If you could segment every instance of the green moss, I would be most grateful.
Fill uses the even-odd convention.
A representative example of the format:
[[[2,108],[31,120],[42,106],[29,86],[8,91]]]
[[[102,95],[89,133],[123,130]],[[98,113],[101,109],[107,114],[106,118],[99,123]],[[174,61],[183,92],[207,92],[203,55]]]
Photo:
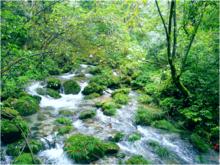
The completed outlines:
[[[0,120],[1,130],[1,140],[5,143],[11,143],[21,138],[22,137],[21,135],[21,131],[16,127],[18,126],[22,129],[24,133],[26,133],[28,132],[28,128],[27,124],[24,120],[19,117],[17,117],[11,120],[6,119],[2,119]]]
[[[154,141],[152,141],[148,142],[149,145],[158,156],[162,158],[167,158],[171,156],[171,154],[165,147],[161,146],[158,142]]]
[[[59,90],[61,86],[61,81],[59,79],[52,77],[51,77],[47,79],[47,88],[51,88],[57,90]]]
[[[141,139],[141,135],[138,133],[134,133],[132,134],[128,137],[128,141],[133,142]]]
[[[74,113],[72,111],[68,110],[60,110],[59,113],[59,115],[66,116],[72,116]]]
[[[62,126],[58,128],[58,134],[63,135],[69,133],[72,129],[73,131],[73,127],[68,125],[69,126]]]
[[[153,126],[157,128],[166,130],[172,132],[179,132],[179,130],[174,126],[175,125],[170,122],[166,120],[157,120],[159,121],[155,121],[152,123],[152,127]]]
[[[91,93],[93,94],[86,95],[84,98],[87,100],[96,98],[100,96],[100,94],[96,93]]]
[[[21,116],[26,116],[31,115],[35,113],[40,109],[39,104],[39,102],[37,100],[30,96],[24,96],[15,101],[15,103],[13,105],[14,109],[18,111]]]
[[[194,133],[190,136],[190,141],[196,149],[197,149],[201,152],[207,152],[209,148],[208,144],[198,135],[198,134]]]
[[[1,109],[0,107],[1,111],[1,117],[7,119],[12,119],[19,115],[19,114],[16,110],[6,107],[2,107]]]
[[[151,96],[147,95],[142,95],[138,98],[138,102],[142,104],[149,104],[153,102],[153,98]]]
[[[127,160],[126,161],[125,163],[128,164],[149,164],[149,163],[143,156],[139,155],[135,155],[131,157]]]
[[[104,114],[108,116],[112,116],[115,115],[116,111],[118,107],[114,102],[110,101],[108,102],[106,102],[102,104],[102,110]]]
[[[18,141],[14,143],[7,145],[7,148],[6,153],[11,156],[18,156],[22,150],[25,152],[30,152],[30,151],[24,140],[19,140],[21,141]],[[35,140],[33,139],[29,141],[29,145],[32,150],[33,153],[37,153],[41,150],[43,149],[43,143],[39,140]],[[24,151],[23,149],[24,147]]]
[[[61,98],[61,96],[58,91],[54,90],[55,89],[45,88],[38,88],[37,91],[38,94],[43,95],[49,95],[50,97],[57,98]]]
[[[117,89],[112,93],[112,97],[114,97],[114,95],[119,94],[117,93],[128,95],[131,90],[130,88],[119,88],[121,89]]]
[[[32,157],[30,153],[23,153],[17,157],[13,160],[12,164],[41,164],[40,160],[35,156],[34,155],[34,159],[33,161]]]
[[[72,123],[71,119],[63,117],[59,117],[61,118],[57,118],[56,121],[57,123],[65,125],[71,125]]]
[[[135,116],[135,120],[136,124],[145,125],[149,125],[154,121],[162,118],[163,114],[164,113],[160,110],[155,108],[149,107],[139,107],[137,111]]]
[[[111,141],[116,142],[118,142],[122,140],[124,136],[124,134],[120,132],[117,132],[111,140]]]
[[[93,67],[89,69],[89,73],[91,74],[98,75],[96,74],[101,74],[102,72],[102,67],[100,66],[95,66],[97,67]]]
[[[129,99],[128,95],[120,93],[118,93],[114,95],[113,98],[115,102],[115,103],[119,104],[124,105],[128,103]]]
[[[78,94],[79,93],[81,89],[79,85],[76,81],[72,80],[67,80],[69,81],[64,82],[63,87],[64,85],[64,90],[65,94]]]
[[[79,118],[81,119],[85,119],[92,118],[96,115],[96,111],[94,110],[84,110],[86,111],[82,111],[80,114]]]
[[[64,149],[71,158],[75,160],[76,163],[89,163],[103,157],[105,155],[110,154],[114,154],[118,152],[119,148],[116,144],[112,143],[109,143],[102,141],[101,140],[91,136],[80,134],[75,134],[66,140],[65,143]]]
[[[103,94],[103,90],[106,88],[103,86],[101,86],[95,83],[89,83],[84,89],[82,92],[84,95],[89,95],[93,93],[97,93],[101,95]]]

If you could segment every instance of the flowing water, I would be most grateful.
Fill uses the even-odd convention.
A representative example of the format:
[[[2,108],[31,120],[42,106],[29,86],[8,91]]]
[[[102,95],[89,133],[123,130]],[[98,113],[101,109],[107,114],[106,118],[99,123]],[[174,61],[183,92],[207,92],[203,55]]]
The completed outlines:
[[[38,154],[45,164],[54,164],[58,165],[65,164],[65,165],[74,164],[74,161],[69,158],[63,150],[64,140],[71,135],[78,132],[85,134],[94,136],[107,141],[110,138],[117,132],[123,132],[125,136],[122,141],[117,143],[120,148],[120,153],[125,153],[126,157],[120,160],[125,160],[130,156],[136,154],[141,155],[155,164],[185,164],[200,163],[198,159],[199,154],[187,140],[181,139],[180,135],[175,133],[169,133],[163,130],[156,129],[151,127],[138,126],[134,124],[134,115],[138,105],[137,98],[137,94],[133,91],[130,92],[130,101],[128,105],[124,106],[120,109],[118,109],[116,115],[112,117],[106,116],[103,113],[100,109],[96,109],[97,113],[93,119],[81,120],[78,118],[81,111],[87,109],[94,109],[94,105],[96,101],[99,101],[110,97],[111,89],[102,96],[96,99],[90,100],[85,100],[81,92],[77,95],[69,94],[68,95],[61,92],[62,97],[58,99],[54,99],[48,96],[42,96],[36,93],[36,88],[42,88],[46,85],[42,82],[34,82],[27,87],[27,92],[33,95],[41,96],[40,108],[41,106],[41,111],[27,118],[31,123],[32,136],[40,138],[45,143],[45,149]],[[55,120],[60,117],[59,110],[68,110],[74,112],[71,117],[73,125],[75,129],[70,133],[64,136],[57,135]],[[157,155],[154,150],[150,147],[149,142],[153,140],[157,142],[171,153],[172,156],[167,158],[162,158]],[[92,75],[88,74],[87,71],[89,66],[85,65],[81,65],[80,72],[85,74],[85,79],[78,80],[82,91],[87,84]],[[113,157],[105,157],[93,163],[96,164],[115,164],[119,162],[118,158],[111,156]],[[217,164],[216,155],[213,151],[204,157],[208,163]],[[67,73],[57,77],[63,81],[74,78],[78,73]],[[141,135],[141,139],[134,142],[130,142],[127,137],[133,133],[138,133]]]

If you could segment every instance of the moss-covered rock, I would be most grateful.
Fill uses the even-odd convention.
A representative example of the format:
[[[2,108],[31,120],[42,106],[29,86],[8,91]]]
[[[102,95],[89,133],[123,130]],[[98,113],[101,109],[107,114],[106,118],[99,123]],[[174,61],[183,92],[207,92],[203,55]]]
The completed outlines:
[[[65,143],[64,149],[71,158],[75,160],[76,163],[89,163],[103,157],[104,155],[113,154],[117,153],[119,151],[119,147],[114,143],[109,143],[102,141],[101,140],[91,136],[80,134],[75,134],[66,140]]]
[[[113,102],[111,101],[107,101],[109,102],[104,102],[102,105],[102,110],[104,114],[108,116],[112,116],[115,115],[116,111],[118,107],[118,105],[117,105]]]
[[[96,115],[96,111],[94,110],[84,110],[86,111],[82,111],[80,114],[79,118],[81,119],[85,119],[92,118]]]
[[[136,132],[134,133],[130,135],[129,134],[128,141],[133,142],[141,139],[141,134],[140,134]]]
[[[113,98],[115,102],[115,103],[119,104],[124,105],[128,103],[129,99],[128,95],[120,93],[118,93],[114,95]]]
[[[8,119],[12,119],[19,115],[19,114],[16,110],[6,107],[2,107],[1,109],[0,107],[1,111],[1,118]]]
[[[63,117],[59,117],[61,118],[57,118],[56,121],[57,123],[65,125],[71,125],[72,123],[71,119]]]
[[[81,89],[79,85],[76,81],[72,80],[67,80],[69,81],[65,81],[63,85],[65,94],[78,94],[79,93]]]
[[[52,77],[51,77],[46,80],[47,84],[47,88],[51,88],[55,90],[59,90],[61,86],[61,81],[59,79]]]
[[[122,140],[124,136],[124,134],[120,132],[117,132],[114,136],[114,137],[110,139],[110,140],[114,142],[118,142]]]
[[[49,95],[50,97],[57,98],[61,98],[61,96],[58,91],[54,90],[55,89],[45,88],[38,88],[37,91],[38,94],[43,95]]]
[[[6,153],[11,156],[18,156],[22,150],[23,150],[23,152],[30,152],[30,151],[24,140],[20,140],[14,143],[10,143],[12,144],[7,145],[7,148]],[[44,146],[43,147],[43,143],[39,140],[32,139],[30,140],[29,141],[29,145],[33,153],[37,153],[41,150],[42,150]],[[23,149],[24,148],[24,150]]]
[[[39,102],[34,98],[30,96],[22,96],[22,97],[16,100],[13,104],[14,109],[18,111],[21,116],[26,116],[31,115],[37,112],[40,108],[39,106]]]
[[[190,136],[190,141],[196,149],[197,149],[201,152],[207,152],[209,148],[208,144],[198,135],[198,134],[194,133]]]
[[[93,93],[97,93],[101,95],[103,94],[103,90],[106,88],[103,86],[101,86],[95,83],[89,83],[84,89],[82,92],[84,95],[89,95]]]
[[[127,159],[125,163],[128,164],[149,164],[149,163],[143,156],[139,155],[133,155],[135,156],[131,156],[128,160]]]
[[[17,117],[11,120],[6,119],[2,119],[0,120],[1,130],[1,140],[5,143],[11,143],[15,141],[16,141],[22,137],[22,135],[21,130],[16,126],[18,126],[22,129],[25,134],[28,132],[28,128],[27,124],[24,120],[19,117]]]
[[[17,157],[13,160],[12,164],[41,164],[41,162],[35,155],[33,160],[32,157],[30,153],[23,153]]]
[[[63,109],[65,110],[60,110],[59,113],[59,115],[66,116],[72,116],[74,114],[71,110],[67,110]]]
[[[63,135],[68,133],[73,130],[73,127],[70,125],[66,125],[68,126],[62,126],[58,128],[58,134]]]
[[[160,109],[149,107],[139,107],[137,111],[135,116],[135,120],[136,124],[145,125],[150,125],[153,121],[161,119],[164,114]]]
[[[152,124],[152,126],[157,128],[166,130],[172,132],[179,132],[179,130],[174,126],[175,125],[170,122],[166,120],[157,120],[159,121],[154,121]]]

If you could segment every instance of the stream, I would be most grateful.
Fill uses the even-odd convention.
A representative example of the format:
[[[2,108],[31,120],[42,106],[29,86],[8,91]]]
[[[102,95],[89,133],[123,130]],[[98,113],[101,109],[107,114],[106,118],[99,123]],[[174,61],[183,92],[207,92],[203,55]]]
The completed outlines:
[[[30,124],[32,136],[40,138],[43,142],[45,146],[44,150],[39,152],[38,155],[45,164],[54,164],[58,165],[65,164],[65,165],[74,164],[74,161],[68,158],[67,154],[63,150],[64,140],[73,134],[80,133],[94,136],[104,140],[107,140],[117,132],[123,132],[125,136],[122,141],[117,143],[120,148],[120,153],[124,153],[126,155],[124,158],[120,158],[122,162],[127,159],[132,155],[141,155],[151,162],[153,164],[189,164],[200,163],[198,158],[200,154],[193,147],[188,141],[181,138],[179,134],[169,132],[151,127],[135,125],[134,122],[134,118],[135,112],[138,106],[137,98],[138,94],[134,91],[131,91],[129,95],[130,99],[129,104],[121,107],[123,108],[118,109],[116,115],[111,117],[105,116],[100,109],[96,109],[96,115],[93,119],[81,120],[79,118],[79,113],[84,110],[89,109],[94,109],[96,101],[100,101],[110,97],[111,90],[110,89],[102,96],[98,98],[90,100],[85,100],[83,94],[81,93],[75,95],[71,94],[64,94],[61,90],[61,98],[55,99],[48,96],[44,96],[37,94],[36,89],[38,88],[42,88],[46,85],[41,82],[37,81],[31,83],[26,89],[29,94],[36,95],[41,97],[40,105],[41,109],[38,113],[28,117],[27,119],[32,122]],[[71,117],[73,126],[75,129],[70,133],[60,137],[55,130],[57,125],[53,122],[58,118],[62,116],[58,112],[62,110],[70,110],[73,114]],[[172,154],[172,158],[160,158],[151,148],[148,142],[153,140],[157,142],[162,146],[169,150]],[[78,71],[85,74],[85,79],[77,80],[81,87],[81,91],[84,89],[92,75],[88,74],[88,68],[92,66],[82,65],[81,66]],[[107,156],[93,163],[96,164],[118,164],[119,158],[112,156]],[[216,159],[218,155],[211,150],[205,157],[207,162],[211,164],[218,164]],[[75,73],[67,73],[56,77],[63,81],[74,78],[77,74]],[[141,135],[141,139],[131,143],[128,138],[129,135],[136,132]]]

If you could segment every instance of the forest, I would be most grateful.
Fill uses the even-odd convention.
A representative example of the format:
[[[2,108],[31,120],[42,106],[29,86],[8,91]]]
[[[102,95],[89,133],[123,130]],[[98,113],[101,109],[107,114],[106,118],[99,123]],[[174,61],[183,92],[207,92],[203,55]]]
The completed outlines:
[[[202,0],[70,0],[38,1],[32,0],[10,1],[2,0],[1,5],[1,100],[0,105],[1,145],[0,152],[1,164],[49,164],[60,165],[83,164],[219,164],[219,1]]]

